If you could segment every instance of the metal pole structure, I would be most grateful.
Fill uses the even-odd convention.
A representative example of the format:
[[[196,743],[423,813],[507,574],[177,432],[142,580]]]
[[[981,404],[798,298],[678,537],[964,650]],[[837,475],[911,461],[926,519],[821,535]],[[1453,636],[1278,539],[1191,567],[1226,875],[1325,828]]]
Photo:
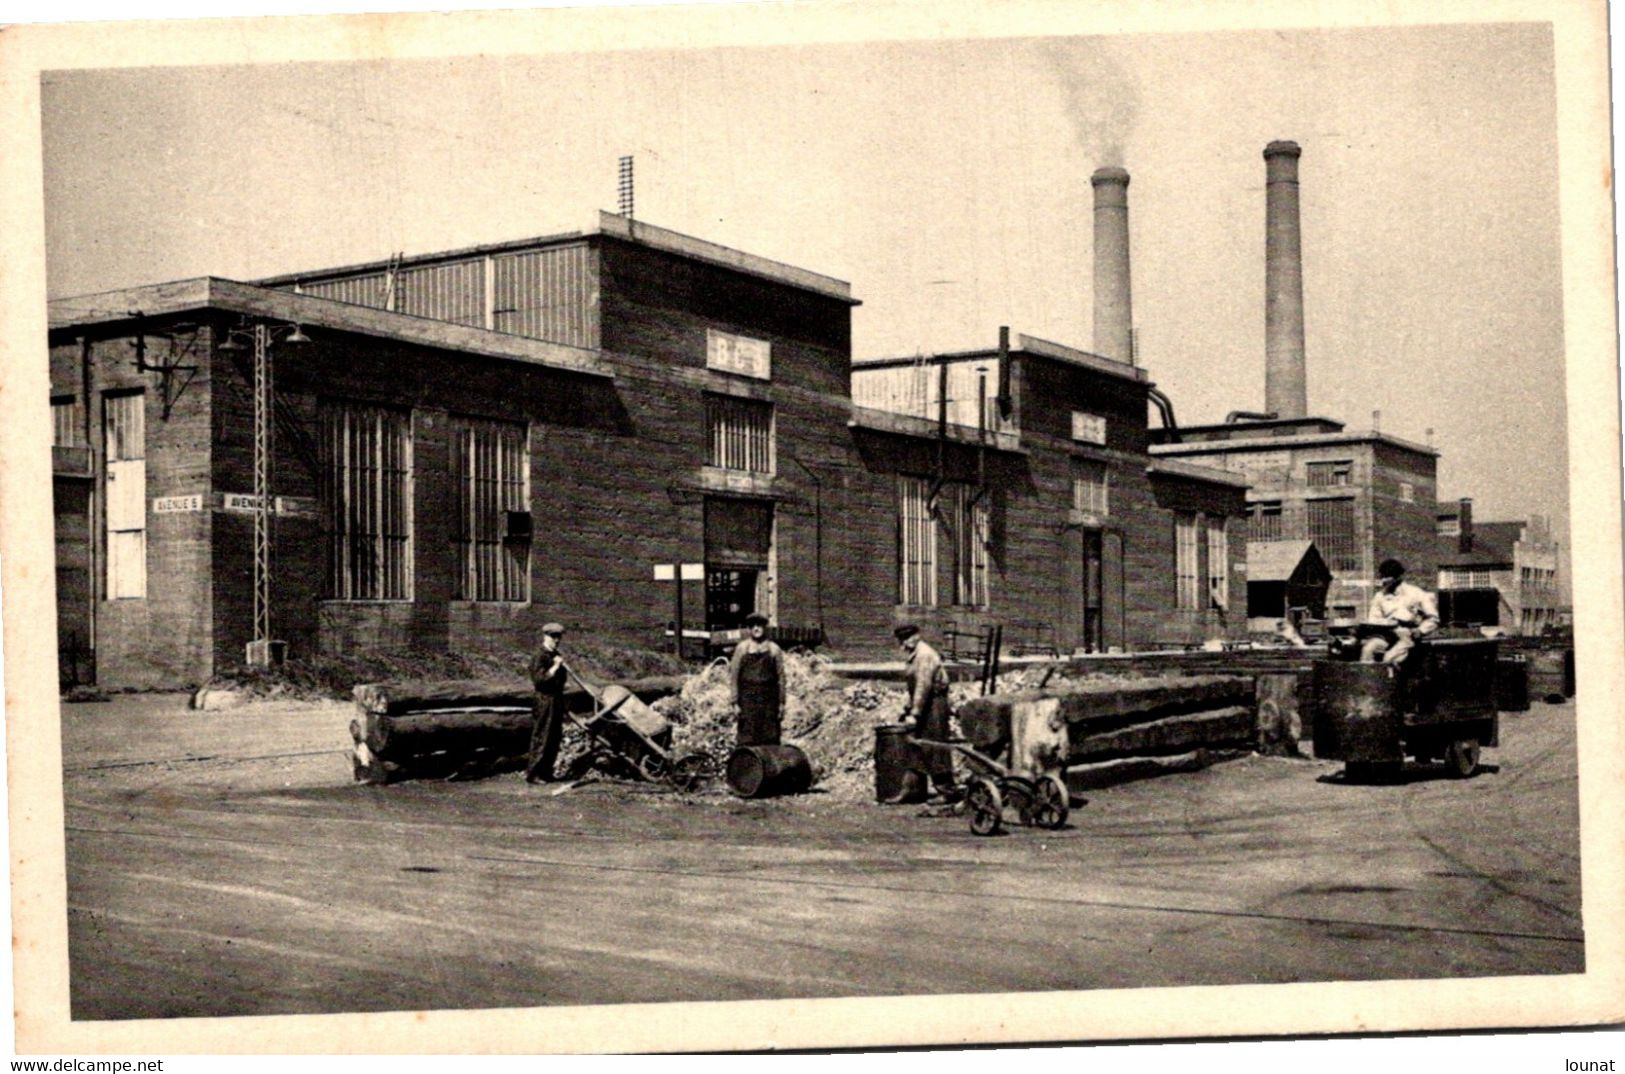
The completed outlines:
[[[254,440],[253,475],[255,502],[253,545],[254,624],[250,663],[267,665],[271,662],[270,641],[272,636],[270,619],[271,533],[272,521],[271,478],[272,434],[271,415],[273,383],[270,350],[270,327],[263,322],[254,325]]]

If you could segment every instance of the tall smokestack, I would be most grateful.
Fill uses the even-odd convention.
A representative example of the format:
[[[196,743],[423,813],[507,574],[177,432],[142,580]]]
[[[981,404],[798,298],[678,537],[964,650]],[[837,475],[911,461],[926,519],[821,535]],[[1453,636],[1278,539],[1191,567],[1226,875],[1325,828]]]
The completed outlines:
[[[1307,413],[1298,174],[1299,145],[1290,141],[1273,141],[1263,150],[1266,163],[1266,409],[1282,418],[1303,418]]]
[[[1127,363],[1133,362],[1132,317],[1127,192],[1130,175],[1120,167],[1106,167],[1095,171],[1091,179],[1094,197],[1094,326],[1093,349],[1097,354]]]

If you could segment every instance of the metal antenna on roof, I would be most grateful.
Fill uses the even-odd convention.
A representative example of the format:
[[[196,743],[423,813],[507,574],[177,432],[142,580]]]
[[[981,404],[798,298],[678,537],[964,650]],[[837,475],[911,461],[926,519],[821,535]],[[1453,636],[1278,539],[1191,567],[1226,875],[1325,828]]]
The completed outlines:
[[[633,156],[627,155],[619,158],[618,190],[618,202],[619,214],[630,221],[634,215],[634,173]]]

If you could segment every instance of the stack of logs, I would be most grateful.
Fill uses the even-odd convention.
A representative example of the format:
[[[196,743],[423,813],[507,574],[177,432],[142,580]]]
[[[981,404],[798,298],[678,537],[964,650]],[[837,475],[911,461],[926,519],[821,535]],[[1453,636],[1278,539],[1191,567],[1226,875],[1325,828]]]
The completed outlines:
[[[965,738],[995,750],[1009,744],[1015,768],[1066,769],[1068,783],[1077,789],[1198,767],[1219,759],[1252,751],[1260,746],[1261,679],[1277,678],[1275,704],[1295,707],[1296,680],[1291,676],[1216,675],[1172,676],[1135,681],[1070,680],[1044,689],[974,699],[961,706],[957,714]],[[1046,725],[1058,732],[1056,746],[1045,745],[1042,758],[1028,744],[1043,736]]]
[[[357,685],[353,694],[358,716],[349,725],[355,745],[352,757],[354,777],[359,783],[382,784],[411,779],[471,778],[519,770],[524,766],[532,725],[532,688],[526,680],[518,678],[485,680],[403,681]],[[679,690],[682,679],[665,677],[627,682],[624,687],[646,704]],[[565,709],[586,719],[594,712],[594,696],[574,684],[565,694]]]

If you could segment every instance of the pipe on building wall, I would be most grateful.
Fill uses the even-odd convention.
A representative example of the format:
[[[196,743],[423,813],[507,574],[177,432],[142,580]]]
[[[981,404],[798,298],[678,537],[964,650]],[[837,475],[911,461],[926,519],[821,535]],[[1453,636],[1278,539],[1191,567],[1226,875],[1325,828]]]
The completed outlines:
[[[1096,354],[1129,364],[1133,358],[1131,282],[1127,190],[1130,180],[1128,172],[1120,167],[1105,167],[1094,172],[1091,179],[1094,201],[1094,287],[1093,298],[1094,324],[1093,347]]]
[[[1244,420],[1265,421],[1278,419],[1279,415],[1275,412],[1256,412],[1236,410],[1228,413],[1225,419],[1225,424],[1234,424]]]
[[[1302,149],[1293,141],[1272,141],[1263,152],[1266,165],[1266,409],[1288,419],[1305,417],[1307,413],[1298,164]]]
[[[1161,417],[1164,429],[1169,432],[1168,441],[1174,443],[1180,442],[1180,437],[1172,403],[1167,395],[1155,387],[1148,387],[1148,397],[1157,408]]]

